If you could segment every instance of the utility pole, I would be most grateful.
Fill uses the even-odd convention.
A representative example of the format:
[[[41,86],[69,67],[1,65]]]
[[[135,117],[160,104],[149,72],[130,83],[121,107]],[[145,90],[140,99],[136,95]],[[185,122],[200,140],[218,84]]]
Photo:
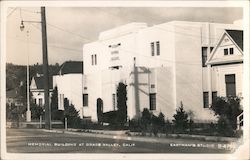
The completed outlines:
[[[43,65],[44,83],[44,89],[45,107],[45,128],[50,130],[51,128],[51,110],[49,102],[49,82],[48,65],[48,61],[47,44],[47,39],[46,22],[45,7],[41,7],[41,19],[42,37],[42,42],[43,60]]]
[[[29,86],[29,31],[27,31],[27,106],[26,117],[26,121],[29,122],[31,121],[31,117],[30,104],[30,99],[29,95],[30,97],[29,91],[30,93],[29,89],[30,91]]]

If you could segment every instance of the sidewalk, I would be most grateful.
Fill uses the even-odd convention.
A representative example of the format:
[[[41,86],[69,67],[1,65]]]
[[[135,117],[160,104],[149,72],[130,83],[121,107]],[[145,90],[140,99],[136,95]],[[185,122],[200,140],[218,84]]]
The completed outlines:
[[[181,143],[184,141],[187,143],[200,143],[202,142],[207,144],[218,143],[241,143],[241,138],[222,137],[210,136],[195,135],[179,134],[169,134],[168,137],[162,135],[158,137],[144,136],[137,136],[138,133],[132,132],[130,132],[131,136],[128,136],[128,135],[124,133],[127,131],[117,131],[97,130],[84,130],[85,132],[81,130],[77,129],[67,129],[69,130],[60,129],[46,130],[44,129],[45,132],[49,132],[60,133],[77,135],[86,137],[107,138],[113,139],[133,141],[147,142],[156,143]]]

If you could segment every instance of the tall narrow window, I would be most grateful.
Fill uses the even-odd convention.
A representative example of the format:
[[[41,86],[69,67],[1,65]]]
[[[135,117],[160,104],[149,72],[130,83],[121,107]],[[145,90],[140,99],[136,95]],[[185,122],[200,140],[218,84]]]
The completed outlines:
[[[229,53],[230,51],[230,55],[233,55],[234,53],[234,48],[230,48]]]
[[[154,56],[155,52],[154,46],[154,42],[151,42],[151,55]]]
[[[83,94],[83,106],[88,106],[88,94]]]
[[[94,55],[91,55],[92,66],[93,64],[94,66]]]
[[[208,108],[209,106],[209,96],[208,92],[203,92],[203,106],[204,108]]]
[[[224,55],[228,55],[228,49],[226,47],[224,50]]]
[[[157,55],[160,55],[160,42],[158,40],[156,43],[156,51]]]
[[[207,49],[209,48],[205,47],[202,47],[202,67],[206,67],[207,55]]]
[[[212,94],[212,101],[214,102],[216,100],[217,96],[217,91],[213,91]]]
[[[235,78],[235,74],[231,74],[229,75],[225,75],[226,90],[226,96],[229,97],[236,96],[236,89]]]
[[[112,94],[112,100],[113,110],[116,110],[116,94]]]
[[[94,55],[95,65],[97,65],[97,55],[96,54]]]
[[[150,93],[150,110],[156,110],[156,93]]]

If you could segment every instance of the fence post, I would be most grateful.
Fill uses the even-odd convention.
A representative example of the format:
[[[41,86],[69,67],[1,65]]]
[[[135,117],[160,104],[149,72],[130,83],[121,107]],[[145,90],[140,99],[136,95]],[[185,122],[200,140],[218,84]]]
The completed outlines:
[[[67,117],[65,117],[65,130],[67,130]]]

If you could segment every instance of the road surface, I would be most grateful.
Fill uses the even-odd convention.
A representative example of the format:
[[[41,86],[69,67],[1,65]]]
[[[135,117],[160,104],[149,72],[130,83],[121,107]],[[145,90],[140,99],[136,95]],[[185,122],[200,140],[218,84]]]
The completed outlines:
[[[7,129],[7,152],[14,153],[227,153],[232,152],[224,147],[222,147],[228,145],[225,143],[209,142],[197,140],[179,139],[169,139],[167,143],[155,142],[146,142],[133,140],[129,140],[115,139],[111,137],[109,138],[92,137],[84,134],[80,135],[61,133],[45,132],[44,130],[34,129]]]

